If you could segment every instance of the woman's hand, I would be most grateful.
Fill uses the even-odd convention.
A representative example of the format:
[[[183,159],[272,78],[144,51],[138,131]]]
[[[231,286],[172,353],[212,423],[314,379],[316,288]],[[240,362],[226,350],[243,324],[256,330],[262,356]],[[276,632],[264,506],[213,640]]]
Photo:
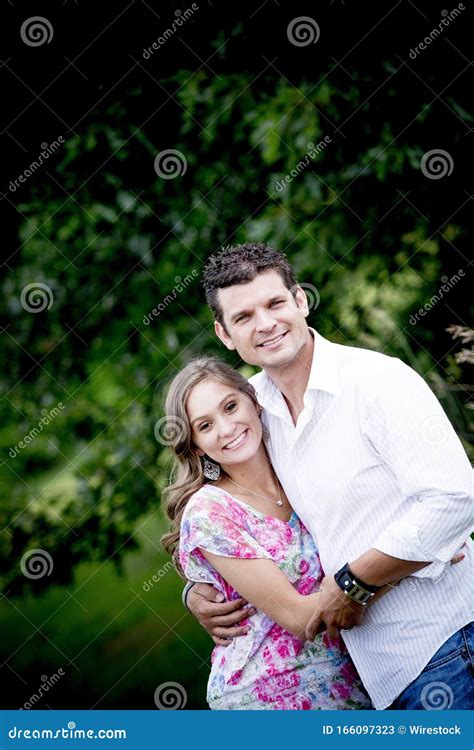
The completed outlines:
[[[248,603],[243,597],[229,602],[225,602],[223,594],[209,584],[203,583],[197,583],[190,590],[187,596],[187,606],[203,628],[208,632],[216,645],[223,646],[228,646],[233,638],[245,635],[248,631],[248,627],[237,624],[253,615],[256,611],[253,607],[245,608]]]

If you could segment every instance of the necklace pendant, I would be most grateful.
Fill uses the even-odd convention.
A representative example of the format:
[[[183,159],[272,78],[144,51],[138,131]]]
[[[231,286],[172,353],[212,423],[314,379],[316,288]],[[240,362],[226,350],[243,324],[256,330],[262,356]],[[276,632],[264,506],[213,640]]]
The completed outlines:
[[[279,506],[282,506],[283,504],[283,502],[280,498],[277,502],[278,507]]]

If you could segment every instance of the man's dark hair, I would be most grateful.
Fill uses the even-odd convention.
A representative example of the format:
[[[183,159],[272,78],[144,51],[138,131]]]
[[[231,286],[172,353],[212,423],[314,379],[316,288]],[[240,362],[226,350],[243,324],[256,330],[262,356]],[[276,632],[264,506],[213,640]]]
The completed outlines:
[[[253,281],[257,275],[269,270],[275,270],[281,277],[287,289],[293,290],[297,283],[294,272],[285,255],[269,245],[262,243],[246,243],[233,247],[223,248],[210,256],[205,265],[202,280],[207,302],[213,313],[216,320],[224,326],[223,317],[223,312],[218,300],[218,290],[224,288]]]

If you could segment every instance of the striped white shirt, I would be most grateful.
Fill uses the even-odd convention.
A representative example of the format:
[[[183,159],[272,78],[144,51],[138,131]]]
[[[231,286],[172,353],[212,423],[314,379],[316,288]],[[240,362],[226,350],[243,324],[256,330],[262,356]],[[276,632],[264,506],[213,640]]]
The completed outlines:
[[[386,708],[418,676],[433,655],[450,636],[473,619],[474,544],[469,540],[464,561],[451,567],[450,558],[470,536],[474,519],[472,468],[462,446],[436,397],[421,377],[399,360],[376,352],[331,343],[312,330],[315,351],[303,408],[295,427],[284,398],[265,371],[252,377],[270,434],[268,447],[272,463],[291,503],[317,543],[325,575],[331,575],[372,547],[403,560],[431,561],[430,565],[414,574],[368,608],[362,624],[342,634],[354,662],[376,709]]]

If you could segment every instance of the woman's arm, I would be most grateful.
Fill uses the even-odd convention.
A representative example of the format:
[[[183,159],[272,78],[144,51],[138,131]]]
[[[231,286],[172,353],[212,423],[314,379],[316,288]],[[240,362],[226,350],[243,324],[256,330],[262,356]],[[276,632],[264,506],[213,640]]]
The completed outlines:
[[[267,559],[247,559],[231,557],[226,557],[212,553],[203,548],[199,548],[204,556],[226,581],[255,607],[262,610],[268,617],[279,624],[283,628],[304,641],[306,627],[314,611],[319,594],[315,593],[307,596],[300,595],[274,562]]]

